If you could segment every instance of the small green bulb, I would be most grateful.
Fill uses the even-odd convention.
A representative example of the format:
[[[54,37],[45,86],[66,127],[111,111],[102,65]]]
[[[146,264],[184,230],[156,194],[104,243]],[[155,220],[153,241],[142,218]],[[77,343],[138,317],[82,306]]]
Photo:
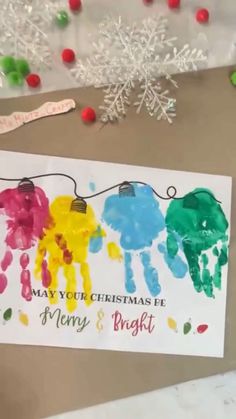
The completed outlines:
[[[191,323],[189,322],[187,322],[184,324],[183,331],[185,335],[189,333],[191,331],[192,327]]]
[[[20,72],[14,71],[13,71],[7,74],[7,79],[9,86],[14,87],[20,87],[22,86],[24,82],[24,79]]]
[[[69,16],[67,12],[63,10],[59,10],[61,11],[58,11],[55,18],[57,25],[61,28],[65,28],[69,23]]]
[[[9,308],[3,313],[3,317],[5,321],[9,321],[11,319],[12,315],[12,310],[13,309]]]
[[[22,75],[24,77],[26,77],[30,72],[30,68],[28,62],[23,58],[19,59],[16,59],[16,71]]]
[[[16,70],[15,59],[11,56],[4,56],[0,58],[0,67],[5,76],[6,75],[11,72]]]

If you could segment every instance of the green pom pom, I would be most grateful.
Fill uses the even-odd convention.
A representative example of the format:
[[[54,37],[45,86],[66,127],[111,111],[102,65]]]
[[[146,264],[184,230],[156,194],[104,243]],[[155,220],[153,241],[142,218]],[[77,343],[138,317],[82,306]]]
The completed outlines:
[[[11,72],[16,70],[15,59],[11,56],[2,56],[0,60],[0,67],[5,76],[6,75]]]
[[[69,21],[69,16],[67,12],[63,10],[59,11],[58,11],[55,18],[56,22],[56,23],[60,28],[64,28],[68,25]]]
[[[25,59],[21,58],[22,59],[16,59],[16,71],[22,75],[24,77],[26,77],[30,72],[30,68],[28,63]]]
[[[9,86],[14,87],[19,87],[23,85],[24,81],[23,77],[20,72],[15,71],[13,71],[7,74],[7,80],[9,84]]]
[[[230,76],[230,79],[233,86],[236,86],[236,71],[233,71]]]

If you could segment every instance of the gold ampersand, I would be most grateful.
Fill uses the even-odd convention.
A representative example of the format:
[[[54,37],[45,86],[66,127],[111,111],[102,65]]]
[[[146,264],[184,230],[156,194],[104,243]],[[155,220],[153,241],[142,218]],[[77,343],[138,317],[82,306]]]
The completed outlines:
[[[103,309],[100,309],[97,313],[97,319],[98,319],[96,323],[96,327],[99,332],[101,332],[103,330],[103,326],[101,322],[104,317],[104,314]]]

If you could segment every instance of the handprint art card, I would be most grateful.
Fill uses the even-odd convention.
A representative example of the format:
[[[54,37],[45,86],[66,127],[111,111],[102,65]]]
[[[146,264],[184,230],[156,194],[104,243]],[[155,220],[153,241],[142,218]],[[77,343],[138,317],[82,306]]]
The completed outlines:
[[[176,354],[223,357],[224,351],[225,316],[230,235],[231,179],[227,177],[90,161],[0,151],[0,342],[6,343]]]

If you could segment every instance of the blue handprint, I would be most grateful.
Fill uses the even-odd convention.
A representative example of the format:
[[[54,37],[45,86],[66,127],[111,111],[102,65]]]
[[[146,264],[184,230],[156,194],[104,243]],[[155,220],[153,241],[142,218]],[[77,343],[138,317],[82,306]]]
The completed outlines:
[[[132,253],[138,252],[143,267],[143,271],[146,284],[149,291],[152,296],[156,296],[161,292],[161,287],[159,283],[158,272],[152,265],[151,260],[150,248],[159,234],[165,227],[165,220],[159,208],[159,204],[154,195],[152,188],[147,185],[141,185],[133,184],[134,196],[124,196],[114,195],[110,196],[106,199],[103,214],[104,221],[114,230],[120,233],[120,244],[124,251],[125,281],[126,290],[130,293],[136,292],[136,285],[134,279],[134,275],[132,267]]]

